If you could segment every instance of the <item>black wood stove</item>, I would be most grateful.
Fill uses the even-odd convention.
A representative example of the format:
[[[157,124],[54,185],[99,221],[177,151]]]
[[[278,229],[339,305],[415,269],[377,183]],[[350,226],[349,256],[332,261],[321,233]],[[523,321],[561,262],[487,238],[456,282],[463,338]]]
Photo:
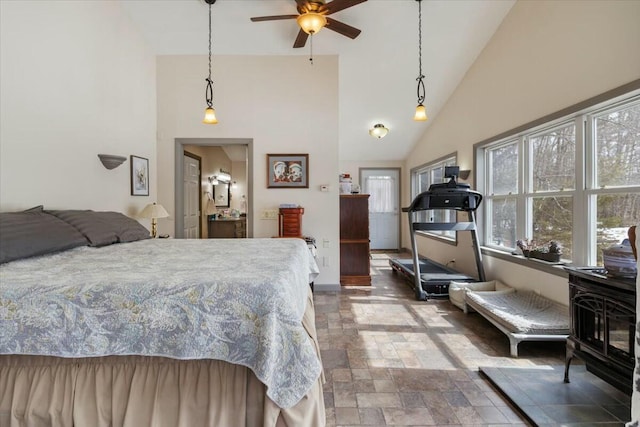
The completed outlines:
[[[570,334],[567,341],[564,382],[569,382],[569,371],[571,360],[574,356],[584,360],[587,370],[631,396],[633,371],[635,365],[634,350],[635,328],[636,323],[635,302],[636,290],[635,279],[620,279],[607,276],[601,268],[579,268],[565,267],[569,274],[570,312]]]

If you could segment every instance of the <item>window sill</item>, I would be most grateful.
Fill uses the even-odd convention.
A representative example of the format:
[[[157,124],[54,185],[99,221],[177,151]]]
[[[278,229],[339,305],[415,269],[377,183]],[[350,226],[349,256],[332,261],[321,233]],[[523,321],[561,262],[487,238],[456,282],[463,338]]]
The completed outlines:
[[[485,247],[481,247],[482,254],[517,264],[522,266],[558,276],[568,278],[568,274],[563,267],[573,265],[569,263],[559,263],[549,262],[542,260],[530,258],[526,258],[520,255],[513,255],[509,253]]]

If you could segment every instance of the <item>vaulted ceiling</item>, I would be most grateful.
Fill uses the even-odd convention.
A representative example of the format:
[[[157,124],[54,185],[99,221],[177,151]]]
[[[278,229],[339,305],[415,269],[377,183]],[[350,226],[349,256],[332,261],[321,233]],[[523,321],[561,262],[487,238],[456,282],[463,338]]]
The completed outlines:
[[[422,61],[426,87],[426,107],[430,119],[426,122],[414,122],[413,115],[417,103],[418,49],[418,2],[414,0],[369,0],[358,5],[335,13],[331,17],[363,31],[355,40],[324,28],[313,37],[313,55],[339,55],[339,122],[340,160],[379,161],[404,159],[437,115],[511,8],[516,0],[423,0],[422,5]],[[213,6],[213,55],[299,55],[301,61],[309,62],[309,41],[304,48],[296,49],[292,47],[299,29],[294,19],[251,23],[250,18],[260,16],[297,14],[295,0],[218,0]],[[123,7],[157,55],[208,54],[208,6],[204,0],[120,0]],[[367,131],[377,123],[382,123],[391,130],[386,137],[379,140],[371,137]]]

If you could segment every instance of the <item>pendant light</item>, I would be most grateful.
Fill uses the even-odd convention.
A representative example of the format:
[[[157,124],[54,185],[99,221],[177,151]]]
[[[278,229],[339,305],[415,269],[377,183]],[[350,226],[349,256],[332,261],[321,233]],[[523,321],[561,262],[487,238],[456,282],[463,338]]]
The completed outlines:
[[[213,82],[211,78],[211,67],[212,49],[211,44],[212,33],[211,16],[211,9],[212,5],[217,1],[215,0],[204,0],[209,6],[209,51],[208,49],[209,56],[208,77],[206,80],[207,83],[206,88],[206,101],[207,107],[205,111],[205,116],[202,123],[209,124],[216,124],[218,123],[213,106]]]
[[[417,90],[418,105],[417,105],[414,117],[414,121],[426,121],[427,119],[426,109],[423,104],[425,99],[425,93],[424,76],[422,73],[422,23],[421,4],[422,0],[415,0],[418,2],[419,14],[418,39],[419,51],[419,74],[416,80],[418,81]]]

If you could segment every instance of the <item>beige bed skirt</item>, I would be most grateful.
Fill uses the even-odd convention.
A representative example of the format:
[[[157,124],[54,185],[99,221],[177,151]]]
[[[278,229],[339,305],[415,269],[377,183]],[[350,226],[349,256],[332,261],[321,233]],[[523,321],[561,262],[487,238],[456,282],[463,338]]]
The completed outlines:
[[[325,415],[322,388],[322,375],[303,399],[291,408],[281,409],[266,396],[266,389],[249,368],[215,360],[179,360],[157,357],[133,356],[113,356],[97,358],[69,359],[41,356],[0,355],[0,427],[38,427],[42,426],[89,427],[108,426],[139,427],[144,426],[163,427],[236,426],[265,427],[279,426],[300,427],[325,426]],[[318,351],[312,300],[310,299],[304,321],[306,328]]]

